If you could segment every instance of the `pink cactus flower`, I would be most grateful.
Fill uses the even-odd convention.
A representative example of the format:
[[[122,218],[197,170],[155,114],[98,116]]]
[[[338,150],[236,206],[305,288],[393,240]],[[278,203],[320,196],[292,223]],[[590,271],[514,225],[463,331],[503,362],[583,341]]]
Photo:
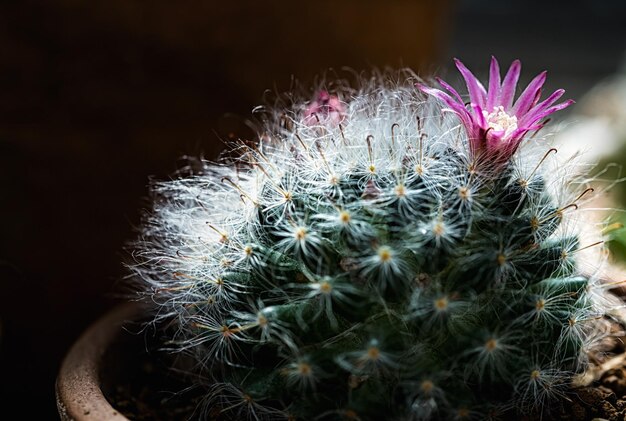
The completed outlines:
[[[527,133],[540,129],[545,123],[545,118],[556,111],[566,108],[575,101],[570,100],[554,105],[565,91],[560,88],[543,101],[539,102],[542,87],[546,79],[546,71],[542,72],[533,79],[514,103],[513,101],[522,63],[516,59],[511,65],[502,82],[498,62],[493,56],[491,60],[488,91],[461,61],[455,58],[455,64],[466,82],[470,101],[467,107],[457,91],[443,80],[436,78],[439,83],[447,92],[417,84],[420,90],[442,101],[449,107],[448,111],[456,113],[460,118],[467,131],[470,141],[470,147],[474,156],[480,156],[487,159],[508,160],[515,152]]]
[[[334,126],[339,125],[345,118],[345,106],[336,95],[330,95],[326,90],[322,90],[317,93],[316,97],[306,108],[304,112],[304,123],[308,125],[327,124]]]

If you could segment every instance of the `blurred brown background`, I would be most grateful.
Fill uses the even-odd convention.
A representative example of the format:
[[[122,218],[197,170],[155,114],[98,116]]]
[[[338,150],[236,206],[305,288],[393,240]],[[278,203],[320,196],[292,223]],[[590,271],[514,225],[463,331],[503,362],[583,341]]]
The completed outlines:
[[[437,70],[450,73],[451,57],[456,56],[484,75],[490,55],[496,54],[506,66],[515,57],[523,59],[527,79],[546,67],[551,71],[549,86],[564,86],[575,99],[598,79],[617,69],[624,46],[624,10],[617,1],[598,8],[595,2],[525,2],[523,7],[503,5],[495,1],[380,0],[235,2],[35,1],[3,1],[0,5],[0,307],[0,401],[6,407],[21,397],[34,399],[38,403],[29,407],[29,419],[56,419],[52,385],[62,357],[83,329],[119,300],[124,243],[132,238],[146,199],[148,178],[164,179],[178,168],[180,157],[187,154],[216,158],[228,133],[251,136],[243,121],[261,101],[265,89],[288,90],[294,77],[305,84],[329,68],[351,67],[358,70],[373,66],[408,66],[424,74]]]

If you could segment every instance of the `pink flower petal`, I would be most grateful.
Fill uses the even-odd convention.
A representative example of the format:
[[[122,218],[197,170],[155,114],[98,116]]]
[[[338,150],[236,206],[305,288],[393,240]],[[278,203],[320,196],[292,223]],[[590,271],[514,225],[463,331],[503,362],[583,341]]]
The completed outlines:
[[[547,72],[543,71],[532,80],[520,96],[511,110],[513,115],[520,116],[524,115],[533,105],[541,88],[545,82],[547,76]]]
[[[471,104],[471,107],[473,111],[474,115],[474,121],[477,122],[478,126],[484,129],[488,129],[488,124],[483,114],[483,110],[482,109],[479,105],[475,104]]]
[[[549,107],[555,102],[564,94],[565,90],[563,89],[558,89],[546,99],[532,108],[520,119],[519,124],[524,125],[526,120],[527,122],[530,116],[534,114],[538,114]]]
[[[555,112],[563,109],[569,106],[576,101],[570,99],[561,103],[548,108],[540,112],[533,114],[529,114],[527,125],[530,125]]]
[[[453,111],[460,115],[462,114],[469,115],[469,113],[462,102],[460,102],[454,99],[448,94],[438,89],[432,88],[422,84],[415,85],[423,92],[432,96],[444,102],[453,109]]]
[[[429,87],[429,86],[420,83],[416,83],[416,87],[423,92],[434,97],[447,103],[453,103],[456,101],[451,98],[448,94],[438,89]]]
[[[500,93],[500,72],[499,65],[495,57],[492,56],[490,67],[489,86],[488,94],[487,98],[486,109],[489,111],[493,110],[496,103],[499,99]]]
[[[499,101],[499,105],[503,106],[505,110],[509,110],[512,104],[520,74],[521,70],[521,62],[518,60],[514,60],[506,74],[501,88]]]
[[[504,131],[489,130],[486,134],[487,145],[489,149],[496,150],[502,148],[503,144],[505,143],[503,137]]]
[[[531,127],[521,127],[511,132],[510,137],[511,141],[516,141],[521,140],[526,133],[530,130],[536,130],[535,128]],[[536,128],[540,128],[542,126],[540,126]]]
[[[440,78],[436,78],[437,82],[452,94],[459,103],[464,104],[464,102],[459,93],[450,85],[441,79]]]
[[[464,65],[460,60],[454,59],[456,66],[462,75],[465,80],[468,90],[470,97],[471,102],[479,105],[484,109],[486,105],[486,92],[484,87],[472,73]]]

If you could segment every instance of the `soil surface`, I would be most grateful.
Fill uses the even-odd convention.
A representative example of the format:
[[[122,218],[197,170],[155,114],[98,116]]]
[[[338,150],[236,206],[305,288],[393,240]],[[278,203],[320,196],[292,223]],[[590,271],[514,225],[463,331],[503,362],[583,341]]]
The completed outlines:
[[[171,421],[196,419],[195,410],[201,400],[199,395],[191,390],[184,392],[189,386],[175,373],[171,369],[174,363],[173,357],[166,353],[154,351],[156,343],[150,343],[151,339],[147,334],[123,334],[121,339],[104,357],[104,371],[101,375],[103,393],[114,408],[131,420]]]
[[[114,407],[131,420],[175,421],[180,420],[192,420],[198,418],[197,408],[201,405],[202,397],[198,390],[190,389],[169,368],[173,363],[172,356],[165,353],[145,351],[153,348],[153,344],[148,343],[145,335],[132,335],[128,334],[111,351],[105,359],[105,371],[103,389],[104,394]],[[620,325],[614,324],[614,335],[606,340],[605,352],[590,356],[591,367],[585,378],[579,381],[586,385],[572,388],[563,400],[552,402],[541,415],[527,415],[516,419],[520,421],[622,421],[626,420],[626,333]],[[492,420],[516,421],[510,414],[493,414]],[[107,378],[116,379],[114,384],[106,383]],[[219,414],[215,414],[210,420],[220,420]]]

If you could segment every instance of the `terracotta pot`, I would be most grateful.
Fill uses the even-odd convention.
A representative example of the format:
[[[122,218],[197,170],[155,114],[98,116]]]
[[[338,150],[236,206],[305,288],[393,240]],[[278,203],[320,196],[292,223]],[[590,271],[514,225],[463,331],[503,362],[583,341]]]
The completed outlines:
[[[91,325],[73,345],[62,363],[56,382],[56,398],[58,411],[62,420],[90,421],[97,420],[111,420],[120,421],[129,419],[124,416],[107,401],[102,389],[103,363],[113,344],[129,334],[123,327],[127,325],[132,325],[134,320],[140,319],[141,307],[138,303],[127,303],[115,308]]]

